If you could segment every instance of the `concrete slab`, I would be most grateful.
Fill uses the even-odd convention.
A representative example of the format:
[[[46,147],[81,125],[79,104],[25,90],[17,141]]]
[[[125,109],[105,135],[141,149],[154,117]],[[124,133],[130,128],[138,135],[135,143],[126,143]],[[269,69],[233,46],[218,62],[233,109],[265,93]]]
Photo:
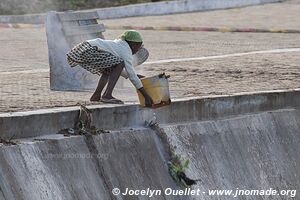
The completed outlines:
[[[175,199],[198,200],[206,199],[211,200],[231,200],[233,195],[208,195],[209,191],[217,188],[232,190],[239,188],[247,190],[266,190],[273,188],[279,191],[285,189],[294,192],[283,196],[268,196],[267,199],[286,199],[295,197],[295,191],[300,189],[299,177],[300,153],[299,145],[300,139],[300,109],[292,108],[245,114],[238,116],[226,116],[222,119],[214,118],[210,120],[170,124],[159,124],[168,139],[161,138],[158,133],[150,129],[140,127],[135,130],[118,130],[108,133],[92,136],[58,137],[46,136],[44,141],[37,141],[21,140],[21,144],[14,146],[0,146],[0,185],[6,198],[12,200],[22,199],[27,200],[78,199],[149,199],[150,195],[113,195],[112,190],[117,187],[121,192],[125,192],[127,188],[134,190],[144,190],[151,189],[160,190],[161,193],[152,197],[159,200],[171,200]],[[167,156],[166,142],[176,154],[190,161],[190,166],[186,171],[187,176],[201,181],[191,189],[203,191],[198,195],[164,195],[167,188],[174,190],[180,189],[171,178],[167,169]],[[266,196],[254,195],[247,195],[248,200],[265,200]],[[240,194],[239,199],[245,197]],[[281,101],[279,96],[276,101]]]
[[[187,171],[187,175],[192,178],[201,178],[200,182],[193,188],[202,190],[206,192],[210,189],[233,189],[237,188],[262,190],[270,188],[296,190],[300,189],[299,180],[300,176],[299,171],[300,114],[299,109],[300,89],[287,91],[275,91],[255,94],[245,93],[236,95],[214,96],[198,98],[189,98],[182,101],[175,101],[171,106],[154,110],[141,108],[136,105],[114,107],[98,105],[91,107],[96,126],[116,129],[110,133],[91,137],[66,137],[54,135],[59,129],[73,125],[73,121],[78,113],[78,107],[18,113],[5,113],[0,116],[0,137],[12,137],[21,138],[21,144],[14,146],[0,146],[0,195],[10,200],[28,199],[32,200],[49,199],[132,199],[128,196],[111,196],[112,187],[140,189],[155,188],[155,189],[176,188],[166,170],[165,149],[161,138],[157,137],[153,131],[143,128],[143,121],[152,118],[154,113],[167,135],[168,143],[182,158],[190,160],[190,167]],[[234,79],[238,85],[244,84],[245,89],[240,91],[253,91],[261,89],[291,88],[296,87],[299,82],[299,71],[295,54],[288,56],[284,54],[275,61],[264,55],[265,65],[258,63],[258,57],[248,57],[242,60],[212,62],[203,67],[203,63],[198,63],[181,74],[179,70],[187,70],[179,65],[169,66],[172,71],[175,67],[177,78],[172,86],[181,87],[187,84],[186,76],[191,77],[190,73],[194,70],[194,77],[200,77],[202,82],[197,79],[189,84],[198,88],[203,86],[206,93],[211,87],[213,92],[217,91],[216,80],[222,80],[220,87],[227,91]],[[249,39],[252,35],[247,36],[222,34],[204,34],[199,50],[205,49],[207,54],[220,53],[244,46],[243,52],[249,48],[249,42],[259,50],[267,47],[282,46],[290,47],[297,45],[298,37],[266,35],[262,37],[255,35],[255,40]],[[5,75],[1,77],[2,86],[10,84],[9,90],[14,96],[19,85],[9,83],[27,80],[23,84],[32,89],[33,84],[29,80],[36,76],[22,76],[17,72],[14,79]],[[185,49],[190,43],[184,44],[185,33],[176,33],[168,40],[164,39],[165,45],[175,41],[178,55],[187,54],[190,58],[192,52],[180,51],[180,44]],[[18,106],[25,104],[28,99],[34,97],[36,91],[19,97],[6,98],[7,92],[2,90],[0,102],[17,102]],[[293,196],[247,196],[240,196],[239,199],[261,200],[270,199],[287,199]],[[25,47],[23,37],[33,33],[27,30],[18,33],[17,40],[8,40],[20,42],[20,47]],[[231,198],[224,196],[205,196],[186,198],[191,199],[226,200]],[[24,53],[24,49],[7,44],[5,51]],[[172,55],[175,51],[165,51],[158,56],[165,58]],[[15,60],[4,68],[11,70],[20,62]],[[240,74],[246,72],[245,78],[227,79],[232,76],[238,76],[234,73]],[[178,196],[174,197],[158,196],[154,199],[181,199]],[[245,65],[240,72],[233,67],[236,63]],[[292,61],[288,72],[286,63],[280,62],[284,59]],[[3,64],[8,63],[5,52],[1,52]],[[46,141],[34,141],[31,136],[39,136]],[[168,68],[154,66],[152,71]],[[70,99],[60,99],[64,103],[73,98],[74,94]],[[264,86],[254,87],[259,81]],[[48,93],[43,98],[52,100]],[[232,38],[239,38],[242,43],[237,42]],[[33,62],[23,62],[32,67]],[[272,87],[277,84],[288,84],[283,86]],[[253,14],[256,8],[247,10]],[[139,195],[136,199],[148,199]],[[206,48],[208,43],[215,48]],[[39,82],[41,88],[48,88]],[[89,155],[99,155],[95,159]],[[224,76],[215,76],[223,72]],[[2,37],[9,35],[7,31]],[[232,21],[225,17],[221,19]],[[9,54],[15,59],[15,54]],[[40,74],[41,80],[45,74]],[[247,65],[249,61],[254,65]],[[257,79],[262,76],[266,79]],[[34,64],[39,66],[42,62]],[[162,48],[158,44],[156,48]],[[298,22],[293,25],[299,26]],[[170,35],[166,33],[165,38]],[[245,11],[245,16],[249,16]]]
[[[232,116],[265,111],[289,108],[296,108],[300,107],[300,90],[293,90],[289,91],[273,91],[261,93],[254,93],[231,95],[216,96],[200,98],[189,98],[182,100],[175,100],[171,105],[155,109],[143,108],[136,104],[130,105],[108,106],[95,106],[89,107],[92,112],[93,123],[97,128],[108,129],[117,129],[138,126],[144,126],[145,120],[152,119],[154,112],[159,123],[178,123],[192,121],[217,119]],[[23,138],[51,134],[55,134],[61,129],[73,127],[75,120],[78,116],[79,112],[79,107],[69,107],[71,108],[51,109],[38,111],[22,112],[0,114],[0,137],[5,138]]]
[[[296,190],[300,189],[300,184],[298,180],[300,176],[300,172],[298,169],[300,165],[300,151],[299,147],[300,137],[300,109],[288,109],[286,110],[274,111],[229,118],[221,120],[214,120],[176,125],[168,125],[163,127],[170,145],[177,155],[181,155],[183,160],[188,159],[191,164],[186,176],[202,180],[195,186],[203,191],[208,191],[212,188],[227,189],[229,188],[235,190],[236,188],[248,190],[275,189],[279,191],[285,189],[294,190],[293,195],[289,196],[273,195],[268,197],[257,195],[248,195],[247,199],[252,200],[275,199],[288,199],[293,196],[296,197]],[[233,197],[224,195],[216,198],[205,193],[202,197],[197,199],[214,199],[231,200]],[[243,195],[237,195],[237,199],[243,199]]]
[[[126,131],[90,137],[83,137],[83,136],[60,139],[53,139],[41,142],[25,143],[12,147],[0,147],[0,174],[4,177],[0,181],[4,186],[4,192],[8,199],[12,200],[25,199],[23,200],[80,199],[124,199],[120,196],[114,196],[111,192],[114,188],[118,188],[124,192],[126,188],[138,189],[150,187],[163,190],[166,187],[177,188],[168,173],[166,164],[159,152],[161,148],[155,139],[156,135],[150,130]],[[166,199],[162,196],[155,199]],[[179,199],[174,197],[169,199]],[[145,179],[141,179],[144,175]]]
[[[182,13],[199,11],[203,11],[221,9],[226,9],[230,8],[247,6],[268,3],[280,2],[280,0],[233,0],[229,1],[219,0],[205,0],[201,1],[197,0],[184,0],[180,1],[168,1],[162,2],[141,4],[119,7],[105,8],[97,10],[99,15],[100,19],[109,19],[129,17],[137,16],[162,15],[167,14]]]
[[[3,195],[1,188],[0,190],[0,200],[5,200],[4,196]]]
[[[0,180],[4,186],[3,191],[8,199],[61,199],[109,199],[109,195],[105,191],[105,186],[104,182],[93,174],[97,170],[91,159],[86,159],[83,155],[89,155],[89,151],[82,138],[68,138],[68,140],[53,140],[47,143],[39,142],[26,144],[15,147],[1,147],[1,160],[0,173],[4,178]],[[69,160],[67,158],[63,156],[71,156]]]
[[[229,8],[246,6],[269,3],[280,2],[282,0],[230,0],[232,1],[216,0],[213,1],[209,0],[204,1],[192,0],[180,0],[180,1],[149,3],[108,8],[97,9],[98,14],[101,19],[109,19],[126,17],[141,16],[158,15],[179,13],[199,11],[219,9],[227,9]],[[0,16],[0,22],[5,23],[28,23],[39,24],[44,23],[46,16],[45,14],[33,14],[29,15],[16,15],[8,16],[10,15]]]

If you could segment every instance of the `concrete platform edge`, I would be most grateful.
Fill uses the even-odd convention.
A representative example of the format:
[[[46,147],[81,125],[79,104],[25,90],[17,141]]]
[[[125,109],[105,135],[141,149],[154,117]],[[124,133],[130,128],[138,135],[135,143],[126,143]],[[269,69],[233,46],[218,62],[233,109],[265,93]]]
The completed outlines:
[[[175,100],[171,105],[155,109],[143,108],[136,104],[130,105],[101,105],[87,106],[92,112],[93,123],[97,128],[113,130],[131,127],[143,126],[145,122],[151,119],[155,113],[158,122],[162,124],[177,123],[206,120],[219,119],[231,116],[282,109],[293,108],[300,108],[300,88],[293,90],[268,91],[255,93],[244,93],[232,95],[212,96],[206,97],[190,98]],[[0,114],[0,137],[5,138],[25,138],[51,134],[55,134],[61,129],[73,127],[75,120],[79,113],[79,105],[78,107],[56,108],[24,112],[8,113]]]
[[[182,0],[178,1],[171,1],[152,3],[148,3],[125,6],[96,9],[92,9],[97,11],[100,19],[110,19],[127,17],[142,16],[160,15],[181,13],[212,10],[220,9],[224,9],[248,6],[261,4],[281,2],[283,0],[233,0],[229,1],[219,0],[213,0],[215,1],[207,0],[202,1],[196,0]],[[44,24],[46,16],[46,14],[42,13],[40,14],[14,15],[0,15],[0,23],[13,23],[36,24]],[[84,10],[79,12],[88,12],[93,10]]]

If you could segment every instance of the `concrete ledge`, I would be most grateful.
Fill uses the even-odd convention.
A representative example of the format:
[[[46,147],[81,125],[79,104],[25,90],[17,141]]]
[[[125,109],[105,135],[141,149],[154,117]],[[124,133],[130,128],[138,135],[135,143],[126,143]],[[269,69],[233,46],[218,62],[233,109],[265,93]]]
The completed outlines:
[[[224,0],[181,0],[177,1],[172,1],[152,3],[138,4],[126,6],[115,7],[99,9],[96,9],[98,13],[100,19],[108,19],[128,17],[141,16],[160,15],[191,12],[211,10],[232,8],[262,4],[269,3],[281,2],[282,0]],[[42,24],[45,22],[46,14],[34,14],[32,15],[12,15],[0,16],[0,23],[14,23],[37,24]],[[80,12],[85,12],[89,10],[79,11]]]
[[[300,89],[287,91],[276,91],[219,96],[186,99],[174,101],[170,106],[154,109],[143,108],[138,105],[124,105],[118,106],[106,105],[88,106],[92,111],[93,123],[97,128],[108,129],[118,129],[144,125],[145,120],[152,119],[154,112],[158,122],[163,124],[176,123],[181,123],[194,121],[218,119],[230,116],[289,108],[300,108]],[[23,112],[0,114],[0,137],[5,138],[9,138],[13,136],[15,138],[24,138],[57,133],[60,129],[73,127],[75,120],[79,113],[79,107],[71,107],[67,108],[61,108]]]
[[[26,15],[0,15],[0,23],[15,23],[32,24],[44,24],[46,16],[45,14],[30,14]]]
[[[300,184],[299,180],[300,174],[299,168],[300,164],[300,109],[293,108],[299,106],[299,90],[294,91],[280,91],[199,98],[176,101],[173,105],[156,110],[160,121],[167,120],[174,121],[212,118],[213,120],[198,121],[181,124],[164,124],[152,130],[148,128],[139,128],[131,130],[118,130],[105,134],[65,137],[61,135],[50,135],[39,137],[39,141],[31,138],[21,140],[19,144],[7,146],[0,144],[0,200],[17,200],[90,199],[130,199],[129,195],[116,197],[112,195],[113,188],[118,188],[123,192],[128,188],[138,189],[152,187],[160,191],[170,188],[174,191],[181,189],[172,178],[168,172],[168,161],[170,161],[170,151],[180,156],[181,160],[189,160],[190,164],[186,170],[187,177],[201,179],[201,191],[209,191],[212,186],[216,188],[251,188],[255,185],[264,188],[285,188],[289,186],[290,193],[286,195],[287,199],[293,199]],[[107,118],[106,122],[119,126],[126,122],[125,116],[143,118],[142,112],[150,112],[149,109],[139,109],[136,105],[113,107],[107,106],[103,109],[94,107],[95,114]],[[183,200],[200,199],[192,195],[166,195],[162,194],[154,195],[154,199]],[[63,108],[64,112],[75,112],[74,108]],[[258,200],[257,195],[249,196],[248,200]],[[140,196],[134,199],[149,199],[150,196]],[[37,114],[42,111],[31,111],[30,115]],[[61,118],[56,120],[63,124],[65,119]],[[36,123],[43,129],[41,125],[48,126],[45,121],[43,124]],[[59,109],[52,109],[53,113],[59,113]],[[22,116],[21,112],[10,115]],[[223,121],[213,119],[226,117]],[[96,123],[103,123],[99,118]],[[241,115],[249,112],[254,114]],[[48,116],[49,124],[52,119]],[[272,108],[270,112],[263,112]],[[291,109],[279,109],[288,107]],[[15,122],[12,126],[18,126]],[[178,119],[174,117],[183,117]]]
[[[225,9],[239,7],[254,5],[268,3],[280,2],[282,0],[232,0],[228,1],[224,0],[181,0],[179,1],[174,1],[153,3],[149,3],[133,5],[119,7],[107,8],[97,10],[100,19],[108,19],[128,17],[139,16],[160,15],[191,12],[211,10],[220,9]]]

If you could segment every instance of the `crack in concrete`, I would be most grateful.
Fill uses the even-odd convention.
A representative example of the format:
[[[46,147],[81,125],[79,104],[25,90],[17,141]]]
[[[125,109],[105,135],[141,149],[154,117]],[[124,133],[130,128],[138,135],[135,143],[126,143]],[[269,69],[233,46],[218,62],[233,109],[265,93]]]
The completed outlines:
[[[6,200],[6,198],[5,198],[1,188],[0,189],[0,200]]]
[[[111,190],[114,188],[112,184],[109,180],[110,180],[110,178],[106,176],[103,168],[101,165],[100,161],[97,157],[93,156],[92,157],[93,163],[95,163],[97,170],[98,175],[102,178],[104,187],[105,187],[106,191],[113,191]],[[84,140],[86,144],[91,155],[99,155],[99,150],[98,152],[97,147],[94,140],[92,135],[85,135],[84,138]],[[110,200],[111,199],[118,199],[110,192],[109,193]]]

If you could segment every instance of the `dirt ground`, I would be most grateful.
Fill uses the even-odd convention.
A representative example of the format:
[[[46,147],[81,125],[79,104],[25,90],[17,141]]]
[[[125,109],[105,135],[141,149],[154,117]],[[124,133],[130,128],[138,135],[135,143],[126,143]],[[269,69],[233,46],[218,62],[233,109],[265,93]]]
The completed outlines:
[[[203,96],[219,94],[231,94],[239,92],[249,92],[280,89],[287,89],[300,88],[300,51],[294,52],[258,54],[195,61],[175,62],[160,64],[149,64],[138,67],[138,71],[149,76],[163,72],[171,75],[170,82],[170,89],[172,98],[179,98],[195,96]],[[0,113],[31,110],[52,107],[73,106],[79,103],[90,104],[89,98],[93,92],[70,92],[50,91],[49,86],[49,81],[47,45],[45,30],[41,28],[21,29],[9,29],[1,28],[0,33],[0,40],[1,44],[0,53]],[[149,61],[156,61],[166,59],[199,57],[221,55],[266,50],[289,48],[300,48],[300,34],[264,33],[236,33],[202,32],[150,31],[141,31],[145,41],[145,45],[150,51]],[[184,14],[149,17],[140,17],[102,21],[107,25],[166,26],[203,26],[218,27],[271,28],[300,29],[299,19],[300,15],[300,3],[298,0],[280,3],[225,10]],[[128,103],[137,102],[137,97],[133,88],[128,92],[116,90],[115,95]],[[116,38],[123,30],[107,30],[104,38],[111,39]]]

